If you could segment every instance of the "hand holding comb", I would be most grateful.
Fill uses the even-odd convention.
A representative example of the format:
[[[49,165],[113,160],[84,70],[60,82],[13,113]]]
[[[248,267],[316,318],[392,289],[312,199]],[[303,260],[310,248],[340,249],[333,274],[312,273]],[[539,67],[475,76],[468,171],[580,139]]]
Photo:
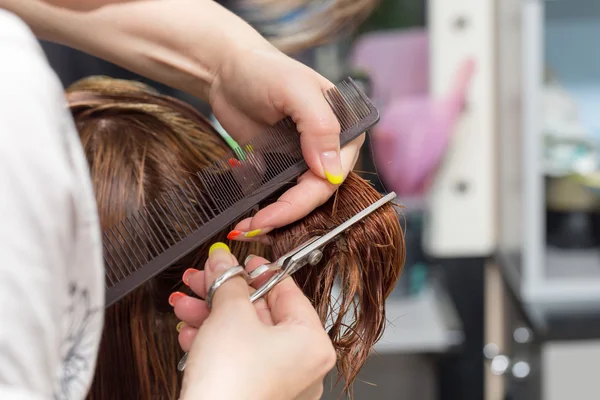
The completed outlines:
[[[149,203],[138,212],[134,213],[103,233],[104,258],[106,267],[106,307],[110,306],[194,250],[249,211],[256,205],[280,191],[285,184],[292,182],[309,168],[302,156],[299,134],[294,123],[290,118],[286,118],[241,146],[251,155],[244,160],[235,160],[235,154],[231,152],[190,177],[176,189]],[[340,142],[342,147],[359,136],[379,121],[379,113],[372,103],[349,77],[324,94],[341,126]],[[261,172],[252,166],[253,152],[265,161],[267,168]]]

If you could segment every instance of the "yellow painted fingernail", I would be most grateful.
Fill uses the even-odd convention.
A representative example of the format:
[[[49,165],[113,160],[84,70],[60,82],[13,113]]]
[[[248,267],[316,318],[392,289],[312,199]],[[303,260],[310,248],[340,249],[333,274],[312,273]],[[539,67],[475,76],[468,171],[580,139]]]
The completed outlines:
[[[181,332],[180,331],[185,324],[185,322],[184,321],[180,321],[177,325],[176,328],[177,332]]]
[[[209,252],[209,256],[210,256],[212,252],[218,249],[221,249],[226,251],[230,254],[230,250],[228,246],[224,243],[220,242],[216,242],[210,247]]]
[[[260,229],[256,229],[251,231],[250,231],[246,233],[245,234],[244,236],[248,238],[251,238],[256,236],[260,234],[262,230]]]
[[[343,181],[343,175],[341,174],[331,174],[326,171],[325,170],[325,174],[327,179],[331,184],[338,185],[342,183]]]

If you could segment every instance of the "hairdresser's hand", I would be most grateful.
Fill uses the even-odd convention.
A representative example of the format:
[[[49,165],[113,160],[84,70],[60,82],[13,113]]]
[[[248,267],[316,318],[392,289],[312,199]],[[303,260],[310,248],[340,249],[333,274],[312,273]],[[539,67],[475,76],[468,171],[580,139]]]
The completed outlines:
[[[188,321],[180,333],[180,342],[183,348],[190,351],[187,361],[181,399],[213,398],[226,400],[251,398],[262,399],[319,399],[323,390],[323,378],[335,365],[335,352],[314,308],[291,279],[284,280],[269,293],[266,301],[262,299],[253,304],[249,300],[250,289],[240,277],[231,279],[218,289],[213,300],[213,308],[209,315],[202,317],[200,329],[192,328],[198,315],[193,316],[195,307],[205,307],[203,301],[186,297],[177,299],[175,303],[176,314]],[[227,269],[238,264],[225,244],[213,245],[204,271],[187,272],[186,281],[193,290],[201,296],[205,295],[210,284]],[[255,267],[267,261],[256,257],[248,263]]]
[[[232,235],[238,239],[259,235],[302,218],[328,200],[353,166],[364,138],[360,138],[340,151],[338,123],[322,93],[334,85],[309,68],[285,55],[273,46],[246,22],[214,1],[183,0],[159,1],[136,1],[96,0],[84,13],[75,1],[62,2],[46,1],[0,0],[0,8],[7,8],[23,18],[44,39],[64,44],[102,58],[145,76],[209,100],[219,121],[231,135],[243,141],[245,135],[256,133],[287,116],[293,117],[301,134],[302,150],[311,171],[301,177],[297,185],[284,194],[277,202],[261,211],[251,220],[243,221]]]
[[[349,144],[340,152],[340,126],[323,93],[334,85],[313,70],[285,55],[263,40],[256,41],[234,48],[224,60],[210,91],[210,102],[217,118],[224,128],[240,142],[289,115],[296,123],[300,136],[303,153],[310,170],[299,178],[298,184],[282,195],[277,202],[258,212],[253,218],[242,221],[230,235],[230,239],[243,240],[266,234],[272,229],[286,225],[304,217],[329,199],[353,167],[364,139],[364,135]]]

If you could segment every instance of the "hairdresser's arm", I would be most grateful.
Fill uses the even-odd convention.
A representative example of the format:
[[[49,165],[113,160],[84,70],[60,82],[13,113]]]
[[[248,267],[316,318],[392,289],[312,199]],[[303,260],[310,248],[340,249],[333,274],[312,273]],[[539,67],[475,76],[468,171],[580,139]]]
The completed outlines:
[[[353,167],[364,138],[359,138],[340,152],[339,125],[322,93],[334,85],[318,73],[278,51],[247,23],[212,0],[137,1],[111,4],[90,11],[80,11],[34,0],[0,0],[0,5],[14,11],[29,23],[40,37],[82,50],[156,80],[207,99],[223,127],[239,141],[288,116],[293,118],[301,135],[303,154],[310,168],[297,185],[281,197],[278,202],[262,210],[251,220],[244,221],[232,235],[238,239],[264,233],[302,218],[328,199]]]

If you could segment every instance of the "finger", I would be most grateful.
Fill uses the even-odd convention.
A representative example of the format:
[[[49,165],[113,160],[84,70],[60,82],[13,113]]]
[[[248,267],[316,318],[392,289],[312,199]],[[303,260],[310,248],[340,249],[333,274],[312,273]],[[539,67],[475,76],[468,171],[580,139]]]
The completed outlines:
[[[344,178],[340,154],[340,125],[323,93],[335,85],[328,82],[325,85],[321,79],[314,79],[312,73],[309,80],[296,81],[292,84],[284,86],[283,104],[284,112],[293,119],[300,134],[301,145],[304,157],[311,171],[318,177],[325,178],[331,183],[335,185],[341,184]]]
[[[212,312],[233,308],[236,309],[237,319],[239,320],[242,315],[250,316],[255,315],[253,307],[249,299],[248,286],[242,277],[234,277],[223,283],[216,291],[212,300]],[[232,255],[228,246],[223,243],[219,242],[212,245],[209,251],[209,255],[207,265],[205,269],[205,287],[207,292],[216,279],[231,268],[237,265],[237,261]]]
[[[236,225],[235,229],[228,234],[229,240],[246,241],[260,241],[268,233],[274,229],[294,222],[306,216],[329,199],[336,190],[337,186],[315,176],[312,171],[308,171],[298,179],[298,184],[287,191],[275,202],[257,212],[252,218],[248,218]],[[359,150],[364,141],[364,135],[360,136],[342,150],[342,160],[344,167],[344,179],[356,162]],[[312,196],[305,196],[309,192]]]
[[[244,260],[245,268],[249,273],[255,270],[262,265],[268,264],[269,261],[261,257],[253,255],[250,255]],[[252,287],[256,289],[263,285],[274,275],[275,271],[269,271],[264,273],[259,277],[255,279],[252,283]]]
[[[203,299],[207,298],[206,297],[206,293],[205,274],[204,270],[200,270],[192,268],[188,268],[184,273],[182,277],[182,280],[184,284],[192,289],[196,295]]]
[[[271,315],[275,324],[278,325],[288,323],[300,323],[309,326],[323,328],[321,321],[316,311],[308,299],[296,284],[291,278],[286,278],[274,287],[267,295],[267,302],[271,310]]]
[[[270,309],[267,302],[264,297],[255,301],[254,305],[259,319],[265,324],[270,326],[274,325]],[[269,263],[269,261],[261,257],[249,255],[244,261],[246,271],[250,273],[260,266]],[[263,274],[251,283],[252,288],[251,292],[263,285],[267,280],[273,276],[273,272],[268,272]]]
[[[198,332],[198,329],[186,325],[181,328],[178,337],[179,344],[183,351],[189,352],[192,346],[194,340]]]
[[[174,308],[174,312],[178,319],[184,322],[188,325],[197,328],[199,328],[208,316],[210,311],[205,301],[191,297],[184,297],[177,301]]]

